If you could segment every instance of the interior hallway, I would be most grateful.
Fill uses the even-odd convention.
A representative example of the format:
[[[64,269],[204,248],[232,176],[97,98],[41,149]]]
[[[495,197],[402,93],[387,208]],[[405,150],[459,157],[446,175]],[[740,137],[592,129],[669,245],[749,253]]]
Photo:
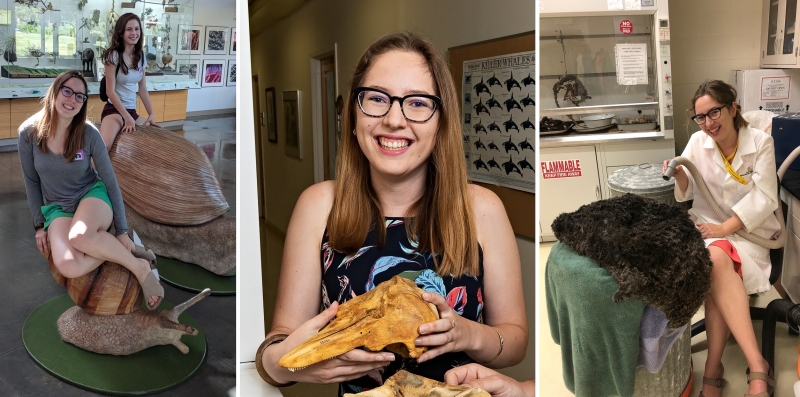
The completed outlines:
[[[37,249],[22,173],[17,151],[0,153],[0,267],[2,274],[0,281],[0,364],[0,396],[94,396],[98,395],[65,383],[46,372],[30,358],[22,342],[22,327],[28,315],[43,303],[66,293],[65,289],[56,283],[51,275],[46,261]],[[235,357],[236,337],[236,296],[209,296],[187,311],[200,325],[207,338],[207,355],[197,372],[184,383],[171,390],[156,395],[169,396],[225,396],[236,383]],[[225,216],[236,216],[236,140],[235,117],[216,117],[187,120],[182,131],[176,131],[203,149],[210,159],[222,188],[223,193],[231,208]],[[163,284],[167,301],[176,304],[185,301],[196,294]]]
[[[540,395],[549,397],[554,396],[572,396],[563,381],[560,345],[555,344],[551,336],[546,307],[544,281],[547,260],[554,243],[540,243],[539,294],[539,333],[540,369]],[[794,384],[798,379],[798,338],[788,335],[788,326],[784,323],[778,322],[776,329],[775,354],[775,374],[777,385],[774,395],[782,397],[794,396]],[[746,372],[747,365],[744,355],[732,337],[726,347],[722,361],[725,371],[724,377],[728,382],[721,392],[723,397],[740,397],[747,393]],[[692,338],[692,355],[694,374],[692,396],[698,396],[701,390],[703,370],[707,356],[705,332]],[[765,307],[771,301],[780,297],[773,287],[766,295],[751,300],[751,305]],[[757,341],[761,342],[761,321],[753,321]],[[704,311],[702,307],[692,319],[692,323],[704,318]]]

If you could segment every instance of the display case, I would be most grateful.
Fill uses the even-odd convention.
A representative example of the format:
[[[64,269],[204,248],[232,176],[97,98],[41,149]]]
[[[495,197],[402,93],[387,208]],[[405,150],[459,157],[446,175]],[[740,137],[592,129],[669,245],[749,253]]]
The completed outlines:
[[[763,0],[762,12],[760,68],[775,67],[798,67],[798,46],[795,40],[795,28],[798,18],[797,0]]]
[[[663,1],[647,9],[597,9],[611,6],[611,2],[579,1],[570,5],[570,11],[565,11],[562,4],[549,0],[543,0],[540,24],[540,114],[539,137],[541,157],[537,165],[541,198],[540,220],[540,236],[543,241],[555,240],[550,225],[558,214],[577,210],[582,205],[610,197],[607,181],[610,174],[618,169],[641,163],[657,163],[675,155],[674,138],[669,24],[667,2]]]
[[[179,26],[192,26],[194,0],[145,1],[93,0],[0,0],[0,49],[3,53],[0,62],[0,97],[35,96],[44,92],[52,79],[62,71],[72,69],[82,70],[90,82],[98,82],[104,73],[100,56],[109,44],[109,36],[119,15],[130,12],[139,15],[142,21],[148,76],[166,76],[159,82],[189,82],[198,80],[185,67],[182,71],[175,65],[188,59],[191,54],[181,55],[175,54],[179,37]],[[8,91],[13,88],[17,88],[12,94]]]

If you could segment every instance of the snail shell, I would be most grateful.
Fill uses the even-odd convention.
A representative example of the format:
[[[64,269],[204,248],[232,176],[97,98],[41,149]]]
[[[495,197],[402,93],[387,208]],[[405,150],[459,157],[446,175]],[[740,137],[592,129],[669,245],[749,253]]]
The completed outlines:
[[[110,151],[110,157],[125,202],[142,216],[154,222],[170,225],[185,226],[203,224],[227,213],[229,206],[223,195],[213,168],[207,156],[197,145],[170,131],[156,127],[139,125],[133,134],[118,134],[115,142]]]
[[[143,298],[143,293],[135,276],[129,271],[120,265],[112,262],[105,262],[92,271],[80,277],[74,278],[66,278],[57,270],[51,256],[48,261],[51,273],[57,282],[66,288],[69,295],[78,307],[82,308],[87,314],[104,315],[111,315],[126,314],[141,310],[141,305]]]

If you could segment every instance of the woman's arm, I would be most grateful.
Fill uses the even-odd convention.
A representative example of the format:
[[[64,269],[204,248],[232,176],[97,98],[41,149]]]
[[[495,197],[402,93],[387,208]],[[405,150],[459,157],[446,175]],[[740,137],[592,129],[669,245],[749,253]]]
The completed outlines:
[[[525,311],[519,253],[514,234],[502,203],[494,193],[474,185],[469,185],[474,211],[477,234],[483,250],[483,292],[485,325],[476,322],[463,319],[450,309],[443,297],[428,292],[429,300],[436,305],[444,319],[453,316],[456,326],[442,320],[424,325],[427,336],[419,337],[420,345],[433,346],[430,350],[423,354],[418,361],[425,361],[449,351],[464,351],[475,360],[493,368],[508,367],[519,363],[525,357],[528,341],[528,327]],[[500,348],[500,339],[498,331],[503,339],[502,353],[497,357]]]
[[[147,121],[146,119],[145,124],[152,125],[158,127],[162,127],[158,124],[154,122],[154,113],[153,109],[147,88],[146,83],[146,77],[143,71],[142,78],[138,85],[138,92],[148,114]]]
[[[85,137],[91,152],[90,154],[100,178],[106,186],[107,192],[112,205],[114,225],[116,230],[115,235],[117,237],[127,233],[128,229],[123,199],[121,193],[106,147],[98,130],[92,124],[86,124],[85,129]]]
[[[26,128],[20,127],[18,139],[18,152],[26,188],[27,197],[35,229],[43,227],[45,220],[40,208],[44,205],[39,176],[34,165],[33,150],[39,150],[29,139],[30,134],[32,134],[32,128]]]
[[[119,113],[123,119],[123,125],[122,132],[133,132],[135,129],[135,121],[123,105],[115,89],[116,87],[116,72],[117,64],[107,61],[105,64],[106,94],[108,97],[108,103],[111,103]],[[111,54],[112,59],[116,58],[117,63],[123,62],[115,51]]]
[[[333,383],[359,377],[376,368],[387,365],[390,354],[354,350],[334,359],[324,361],[295,372],[291,372],[277,364],[281,357],[313,335],[332,318],[336,310],[333,306],[318,316],[321,299],[322,267],[321,262],[321,242],[333,200],[334,182],[325,182],[311,186],[305,190],[296,203],[287,231],[275,310],[271,329],[267,336],[278,334],[290,334],[286,340],[268,347],[261,358],[264,368],[273,380],[279,383],[294,381],[318,383]]]
[[[759,227],[777,209],[778,203],[776,170],[773,138],[767,135],[757,148],[751,181],[753,187],[739,202],[732,207],[732,211],[738,216],[745,230],[749,232]]]

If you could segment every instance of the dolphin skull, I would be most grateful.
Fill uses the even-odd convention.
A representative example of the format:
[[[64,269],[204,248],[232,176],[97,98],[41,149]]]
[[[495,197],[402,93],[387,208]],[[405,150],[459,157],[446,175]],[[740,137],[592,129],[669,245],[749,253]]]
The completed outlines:
[[[356,348],[363,347],[371,351],[379,351],[385,348],[406,358],[417,358],[428,349],[415,346],[414,341],[419,335],[419,325],[437,320],[439,316],[436,307],[422,299],[423,292],[413,281],[397,276],[380,284],[374,289],[350,300],[339,307],[336,317],[315,335],[282,357],[278,364],[292,371],[299,370],[316,363],[338,356]]]
[[[409,373],[402,369],[398,373],[387,379],[383,386],[356,394],[344,394],[344,397],[431,397],[435,396],[442,397],[490,397],[489,393],[479,388],[474,389],[464,386],[455,386],[449,385]]]

